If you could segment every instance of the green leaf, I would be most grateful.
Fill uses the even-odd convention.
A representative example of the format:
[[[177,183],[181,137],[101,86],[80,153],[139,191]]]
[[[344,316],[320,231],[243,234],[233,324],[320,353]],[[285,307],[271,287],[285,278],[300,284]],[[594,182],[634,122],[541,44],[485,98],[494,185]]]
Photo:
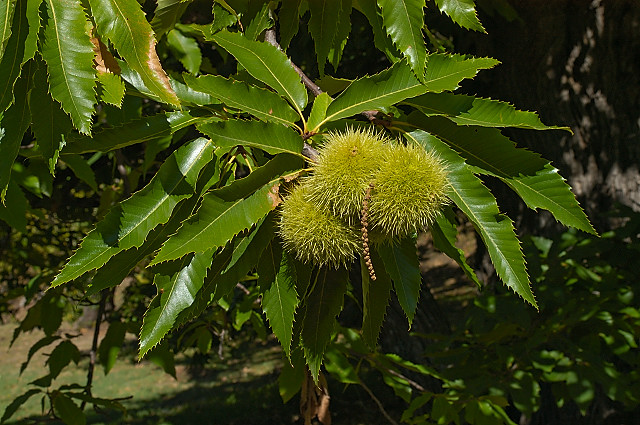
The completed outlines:
[[[435,151],[447,164],[450,189],[448,195],[458,207],[474,224],[489,252],[490,257],[496,269],[497,274],[506,285],[528,302],[537,308],[536,302],[530,287],[529,278],[526,270],[524,257],[511,220],[499,212],[497,202],[491,193],[473,173],[471,169],[459,155],[445,143],[423,131],[417,130],[407,134],[410,139],[423,145],[426,149]]]
[[[264,31],[272,26],[273,22],[270,16],[270,5],[267,1],[262,7],[262,8],[251,21],[247,28],[245,32],[245,36],[252,40],[257,40],[260,35]]]
[[[15,6],[16,0],[6,0],[0,4],[0,61],[4,53],[6,42],[10,37],[12,32],[12,25],[14,13],[16,5]]]
[[[334,38],[333,43],[328,55],[328,59],[335,71],[337,70],[341,60],[345,46],[346,46],[348,37],[351,31],[351,22],[352,0],[342,0],[342,8],[343,13],[340,14],[337,33]]]
[[[40,67],[36,72],[34,79],[34,86],[29,102],[32,120],[31,129],[36,139],[38,147],[44,158],[48,163],[50,173],[54,175],[56,163],[61,149],[66,142],[65,137],[71,131],[73,127],[67,116],[61,108],[59,103],[55,102],[49,94],[45,68]]]
[[[120,321],[115,321],[110,323],[107,332],[100,343],[98,350],[98,359],[101,365],[103,366],[104,374],[107,375],[114,365],[121,348],[123,346],[127,325]]]
[[[262,222],[257,229],[246,236],[235,239],[219,254],[215,258],[203,288],[198,294],[192,307],[186,310],[178,317],[177,325],[181,324],[199,315],[210,304],[228,295],[242,278],[246,276],[249,271],[254,268],[257,260],[273,238],[273,213]]]
[[[333,99],[325,92],[323,92],[315,98],[308,120],[307,125],[311,132],[318,132],[320,124],[322,123],[326,116],[326,113],[329,106]]]
[[[475,8],[474,0],[435,0],[436,4],[440,11],[451,17],[452,21],[464,28],[484,33],[487,33],[479,20]]]
[[[4,114],[0,122],[0,202],[4,203],[8,184],[13,163],[17,156],[24,134],[29,126],[31,119],[28,100],[31,89],[31,76],[32,66],[27,66],[22,75],[16,83],[15,92],[20,94],[12,105]]]
[[[92,138],[80,136],[70,137],[69,141],[62,151],[62,154],[78,154],[94,152],[106,152],[144,142],[172,134],[179,130],[201,122],[205,122],[213,118],[194,115],[185,112],[168,112],[154,115],[131,121],[121,126],[104,130],[95,134]]]
[[[428,56],[426,73],[424,83],[427,89],[432,92],[452,91],[458,88],[461,81],[467,78],[473,78],[480,69],[489,69],[501,63],[493,58],[477,58],[470,56],[453,54],[455,55],[436,53]]]
[[[199,73],[200,68],[202,61],[202,54],[199,46],[196,40],[183,34],[178,29],[171,29],[167,35],[167,45],[169,48],[182,64],[187,71],[195,75]]]
[[[306,368],[303,350],[299,347],[293,349],[289,361],[283,361],[282,369],[279,378],[278,376],[279,393],[284,403],[286,403],[300,391],[306,375]]]
[[[205,75],[197,78],[184,73],[184,81],[191,89],[206,93],[219,100],[228,106],[252,115],[261,120],[276,122],[292,127],[299,118],[298,114],[291,108],[289,104],[276,94],[268,90],[258,88],[243,82],[230,80],[218,75]]]
[[[153,30],[158,38],[159,39],[168,31],[172,29],[179,20],[192,0],[157,0],[157,4],[151,24]]]
[[[67,425],[86,425],[86,418],[83,411],[68,397],[63,393],[56,390],[51,395],[51,401],[53,409],[57,416]]]
[[[389,302],[392,283],[391,279],[384,268],[382,260],[375,250],[371,250],[371,256],[372,262],[375,266],[376,280],[371,282],[368,269],[361,259],[363,307],[362,337],[366,344],[373,350],[375,349],[380,331],[386,314],[386,310]]]
[[[170,350],[166,340],[162,342],[147,354],[147,359],[151,362],[162,368],[164,372],[170,375],[175,379],[176,379],[175,361],[173,353]]]
[[[547,126],[542,123],[536,113],[527,111],[521,111],[505,102],[449,93],[427,93],[418,97],[402,102],[417,108],[427,116],[440,115],[445,116],[458,125],[472,125],[486,127],[510,127],[539,130],[551,130],[555,129],[571,131],[568,127]]]
[[[319,370],[322,363],[324,351],[331,338],[335,325],[337,316],[342,309],[344,296],[347,288],[348,274],[345,269],[334,270],[327,268],[320,268],[312,282],[313,288],[305,301],[306,310],[302,323],[301,339],[306,360],[313,378],[317,383]]]
[[[415,239],[411,238],[406,238],[401,241],[399,245],[380,245],[377,250],[384,264],[384,268],[391,278],[393,282],[397,297],[400,304],[408,319],[409,325],[411,327],[419,299],[419,295],[422,284],[422,280],[419,268],[419,263],[416,251]]]
[[[242,120],[228,120],[228,121],[213,123],[205,123],[197,126],[198,130],[210,137],[214,140],[217,146],[228,148],[236,146],[248,146],[261,149],[270,154],[289,153],[297,155],[301,155],[303,144],[302,138],[296,131],[278,124],[260,122],[253,120],[244,121]]]
[[[183,221],[187,219],[191,214],[199,198],[199,193],[182,202],[175,208],[171,218],[165,225],[159,226],[149,233],[144,243],[138,248],[134,247],[120,252],[110,258],[106,264],[98,269],[92,279],[89,287],[86,291],[86,296],[94,295],[103,289],[115,286],[121,283],[130,273],[138,263],[159,249],[169,236],[175,233]]]
[[[179,313],[191,306],[197,293],[203,285],[207,271],[212,262],[213,250],[209,250],[193,255],[189,255],[178,261],[164,265],[155,276],[154,283],[158,289],[158,294],[147,311],[145,315],[140,334],[140,346],[139,353],[140,359],[152,348],[157,345],[172,328]]]
[[[307,92],[305,87],[301,82],[300,77],[292,67],[291,63],[285,54],[270,44],[252,41],[237,33],[231,33],[227,31],[222,31],[212,36],[214,41],[234,56],[241,65],[255,78],[271,87],[283,97],[290,101],[298,113],[302,118],[302,111],[307,103]]]
[[[33,56],[35,49],[30,47],[35,43],[30,42],[30,31],[35,30],[28,27],[33,20],[33,8],[24,1],[18,1],[15,5],[15,10],[5,1],[4,3],[8,8],[1,19],[7,19],[6,13],[13,13],[13,23],[10,28],[11,34],[6,41],[6,45],[0,42],[0,44],[5,46],[4,53],[0,59],[0,113],[6,110],[13,102],[15,93],[19,96],[26,95],[17,90],[14,93],[14,86],[20,74],[22,66]],[[7,24],[11,25],[11,21]]]
[[[341,13],[342,1],[326,0],[309,0],[309,10],[311,15],[308,26],[311,35],[314,40],[315,48],[320,75],[324,75],[324,67],[339,27]]]
[[[416,78],[405,62],[400,62],[395,64],[390,68],[372,76],[364,77],[355,81],[330,104],[327,110],[327,116],[321,123],[333,121],[360,113],[366,110],[381,109],[390,106],[407,98],[416,96],[424,93],[426,89]]]
[[[468,164],[474,166],[474,172],[492,175],[498,177],[511,187],[525,202],[531,209],[543,208],[551,212],[557,220],[568,226],[572,226],[589,233],[596,234],[584,212],[577,202],[569,186],[555,168],[538,154],[524,149],[517,148],[513,142],[495,129],[479,127],[460,127],[441,117],[431,117],[429,118],[415,118],[413,122],[419,122],[420,127],[436,135],[467,159]]]
[[[280,342],[285,354],[289,358],[291,354],[291,346],[294,318],[294,314],[299,301],[297,295],[295,285],[295,268],[286,254],[281,256],[281,261],[275,279],[270,287],[264,291],[262,299],[262,307],[264,312],[275,335]]]
[[[425,0],[376,0],[382,12],[382,18],[388,34],[400,52],[407,58],[412,69],[419,80],[423,81],[425,70],[425,62],[427,55],[426,48],[422,33],[422,29],[424,25],[424,14]]]
[[[279,199],[277,193],[279,184],[277,180],[264,186],[249,197],[228,202],[210,193],[203,197],[202,204],[195,216],[183,224],[176,234],[167,241],[152,262],[151,265],[181,257],[191,252],[201,252],[216,247],[223,246],[236,235],[240,232],[251,227],[278,205]]]
[[[172,89],[175,93],[182,104],[189,106],[196,106],[209,105],[217,103],[212,97],[207,94],[195,91],[183,84],[170,77],[169,78],[169,83]],[[121,70],[120,76],[138,92],[140,96],[149,98],[162,103],[163,99],[148,88],[145,83],[141,75],[132,68],[128,66],[126,62],[117,60]],[[192,109],[191,113],[198,112]]]
[[[302,158],[286,153],[277,155],[262,166],[257,168],[247,176],[234,181],[226,186],[209,192],[224,201],[231,201],[246,197],[261,187],[270,182],[277,176],[283,176],[301,168],[305,165]]]
[[[54,379],[59,376],[60,372],[72,361],[77,364],[80,360],[81,355],[78,347],[69,340],[63,341],[55,347],[49,356],[46,362],[48,364],[50,371],[50,378]]]
[[[125,94],[125,84],[120,76],[109,72],[98,72],[99,92],[99,96],[101,101],[115,106],[120,108]]]
[[[368,0],[354,0],[354,6],[358,8],[358,10],[364,14],[371,25],[374,37],[374,43],[375,47],[386,55],[388,60],[393,63],[397,62],[401,55],[397,50],[387,33],[384,27],[382,16],[376,2]]]
[[[86,31],[87,23],[87,17],[80,1],[76,0],[46,0],[48,19],[44,33],[44,42],[40,52],[48,67],[50,91],[52,97],[62,105],[62,109],[70,116],[74,125],[81,133],[90,134],[96,98],[95,88],[96,78],[93,62],[94,56],[93,45]]]
[[[26,214],[27,208],[27,199],[17,183],[10,179],[7,189],[4,203],[0,202],[0,219],[6,222],[10,226],[20,232],[25,233],[27,232],[26,226],[27,224]]]
[[[0,418],[0,423],[5,423],[15,412],[34,395],[38,394],[43,391],[39,389],[30,389],[24,393],[14,399],[5,409],[2,418]]]
[[[280,39],[280,46],[285,50],[286,50],[294,36],[298,33],[299,25],[299,11],[302,0],[281,0],[281,7],[278,16]]]
[[[153,31],[139,3],[135,0],[89,0],[94,18],[100,35],[109,39],[130,67],[140,75],[145,85],[164,102],[177,106],[181,105],[160,62],[155,49],[156,42]]]
[[[213,147],[210,141],[200,138],[182,147],[169,157],[148,185],[128,199],[115,206],[107,215],[84,239],[78,249],[51,284],[56,286],[74,279],[86,272],[104,265],[112,256],[126,249],[142,245],[150,231],[159,224],[166,223],[179,201],[192,195],[195,190],[195,184],[200,171],[213,157]]]
[[[258,278],[257,282],[259,290],[263,293],[269,289],[270,285],[274,282],[282,260],[283,251],[280,242],[276,240],[272,240],[265,248],[258,262],[257,266]]]
[[[65,155],[62,159],[64,162],[80,180],[88,184],[94,191],[98,191],[97,183],[95,178],[95,174],[91,168],[89,164],[82,156],[78,155]]]
[[[472,268],[467,263],[464,252],[455,245],[456,241],[457,231],[456,225],[454,221],[450,220],[443,214],[436,217],[435,221],[430,228],[430,232],[433,238],[434,246],[439,250],[457,262],[467,277],[480,288],[482,285]]]

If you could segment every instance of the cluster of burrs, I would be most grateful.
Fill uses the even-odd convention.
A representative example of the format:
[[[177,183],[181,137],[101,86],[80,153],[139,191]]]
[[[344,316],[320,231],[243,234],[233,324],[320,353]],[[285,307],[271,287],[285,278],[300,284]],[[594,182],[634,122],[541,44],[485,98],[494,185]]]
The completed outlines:
[[[350,262],[360,253],[365,262],[374,281],[375,277],[370,254],[371,244],[391,243],[428,227],[448,200],[446,193],[448,189],[447,174],[444,164],[433,154],[427,151],[421,146],[392,141],[372,130],[348,129],[343,132],[329,133],[310,175],[301,179],[285,198],[281,210],[279,232],[285,248],[303,262],[308,262],[321,266],[339,267]],[[356,227],[360,223],[360,233]]]

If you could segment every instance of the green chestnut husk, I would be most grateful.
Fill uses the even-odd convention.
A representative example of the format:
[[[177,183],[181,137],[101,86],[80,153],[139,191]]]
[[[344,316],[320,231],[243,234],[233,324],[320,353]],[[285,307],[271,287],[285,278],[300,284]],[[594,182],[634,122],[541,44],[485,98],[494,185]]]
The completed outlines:
[[[392,149],[386,150],[375,176],[374,184],[369,205],[369,222],[373,229],[393,239],[401,238],[418,231],[427,229],[437,216],[444,205],[448,204],[447,192],[449,188],[446,167],[436,155],[426,151],[421,146],[396,144]]]
[[[309,187],[309,199],[316,204],[330,210],[333,214],[351,224],[357,223],[367,187],[374,179],[382,159],[392,144],[382,135],[370,130],[348,128],[346,131],[329,133],[325,143],[319,154],[319,158],[314,168],[314,173],[306,183]]]
[[[319,266],[327,266],[335,268],[353,261],[360,247],[360,237],[359,232],[331,213],[328,209],[318,205],[308,198],[309,187],[306,181],[299,185],[294,187],[284,200],[281,206],[279,234],[286,250],[292,253],[300,260],[306,263],[312,263]]]

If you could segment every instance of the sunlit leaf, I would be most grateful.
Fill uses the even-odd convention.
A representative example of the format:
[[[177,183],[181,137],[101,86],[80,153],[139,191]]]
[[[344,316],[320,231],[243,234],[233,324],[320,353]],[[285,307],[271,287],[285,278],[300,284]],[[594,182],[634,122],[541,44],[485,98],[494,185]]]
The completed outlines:
[[[296,131],[278,124],[260,122],[253,120],[244,121],[242,120],[228,120],[228,121],[213,123],[205,123],[197,126],[199,131],[212,138],[219,147],[249,146],[261,149],[270,154],[288,153],[300,155],[303,145],[302,139]]]
[[[397,48],[408,60],[418,79],[423,80],[425,68],[425,60],[427,55],[426,48],[422,33],[424,14],[425,0],[376,0],[382,12],[383,21],[387,32]]]
[[[172,134],[177,131],[200,122],[205,122],[212,119],[208,117],[192,115],[186,112],[171,112],[166,114],[162,113],[134,120],[120,126],[98,132],[92,138],[80,136],[70,138],[62,153],[67,154],[79,154],[93,152],[107,152]]]
[[[198,78],[185,74],[184,81],[191,89],[206,93],[219,100],[228,106],[252,115],[264,121],[272,121],[290,126],[299,120],[299,116],[288,103],[275,93],[268,90],[258,88],[241,81],[234,81],[218,75],[205,75]]]
[[[356,80],[330,104],[327,110],[327,116],[323,122],[333,121],[360,113],[366,110],[379,109],[384,108],[410,97],[414,97],[426,92],[425,88],[416,78],[405,62],[398,62],[390,68],[375,75],[366,77]]]
[[[491,99],[476,98],[471,96],[449,93],[427,93],[418,97],[407,100],[404,103],[415,107],[428,116],[439,115],[445,116],[458,125],[473,125],[485,127],[511,127],[528,129],[543,130],[561,129],[571,131],[568,127],[547,126],[542,123],[536,113],[527,111],[520,111],[508,103]]]
[[[441,117],[414,118],[424,129],[437,136],[466,158],[468,164],[474,167],[474,171],[499,177],[515,191],[531,209],[543,208],[551,212],[557,220],[568,226],[572,226],[589,233],[596,233],[577,202],[569,186],[555,168],[538,154],[525,149],[517,148],[511,140],[504,136],[496,129],[480,127],[460,127]]]
[[[100,35],[109,39],[119,53],[133,70],[139,73],[147,88],[160,97],[161,101],[177,106],[181,105],[161,64],[155,49],[156,43],[154,33],[139,3],[135,0],[88,0]]]
[[[47,64],[51,97],[62,104],[62,109],[70,116],[75,127],[84,134],[90,134],[96,98],[95,90],[96,78],[93,62],[94,55],[92,43],[89,36],[86,32],[87,22],[87,17],[80,1],[76,0],[45,0],[48,18],[44,33],[44,42],[41,48],[41,54]]]
[[[484,33],[487,33],[479,20],[477,14],[475,7],[474,0],[436,0],[436,4],[440,11],[447,15],[456,23],[462,27],[468,29]]]
[[[274,24],[270,16],[270,3],[265,3],[262,8],[254,17],[251,21],[247,28],[245,32],[245,36],[252,40],[257,40],[260,35],[265,30],[269,28]]]
[[[202,61],[202,54],[199,45],[195,39],[186,36],[176,29],[171,29],[167,35],[167,45],[182,64],[187,71],[195,75],[199,73],[200,68]]]
[[[264,186],[253,194],[246,198],[233,201],[225,201],[211,193],[204,196],[202,200],[202,204],[194,217],[183,224],[176,234],[167,241],[152,262],[154,264],[182,257],[191,252],[201,252],[216,247],[223,246],[236,235],[256,223],[279,204],[279,199],[277,193],[278,185],[277,180]]]
[[[115,206],[107,215],[85,238],[78,249],[51,284],[56,286],[74,279],[86,272],[102,266],[114,255],[123,250],[142,245],[150,231],[158,225],[168,221],[173,210],[179,201],[194,194],[196,180],[201,169],[213,158],[213,146],[209,140],[198,139],[181,148],[169,157],[148,185],[128,199]]]
[[[497,274],[506,285],[528,302],[537,308],[536,302],[532,292],[520,243],[514,231],[512,221],[506,216],[500,213],[495,198],[491,193],[473,173],[471,169],[455,151],[442,141],[420,130],[407,134],[409,138],[435,152],[447,163],[450,188],[448,195],[457,206],[474,224],[489,252],[490,257],[496,269]]]
[[[269,324],[280,343],[286,356],[290,358],[294,316],[295,311],[298,304],[298,299],[295,286],[295,267],[290,262],[288,255],[282,255],[278,271],[273,282],[263,294],[262,301],[262,307]]]
[[[282,96],[290,101],[300,116],[307,102],[307,90],[301,82],[300,77],[292,67],[291,63],[285,54],[270,44],[261,42],[252,41],[239,34],[222,31],[212,36],[214,41],[234,56],[243,67],[255,78],[263,82],[271,87]]]
[[[319,126],[325,118],[328,107],[332,101],[331,97],[325,92],[323,92],[315,98],[307,123],[308,128],[313,132],[318,132]]]
[[[143,357],[152,348],[157,345],[172,328],[179,313],[191,306],[197,293],[204,283],[205,277],[212,261],[213,251],[210,250],[187,256],[173,263],[164,265],[155,276],[154,280],[158,293],[145,315],[140,334],[140,343],[139,356]]]
[[[121,106],[125,93],[125,86],[123,81],[118,75],[110,73],[98,73],[99,91],[100,100],[103,102],[108,103],[117,107]]]
[[[454,54],[446,54],[436,53],[428,56],[427,61],[427,66],[424,83],[428,90],[432,92],[452,91],[458,88],[461,81],[468,78],[473,78],[480,69],[489,69],[501,63],[493,58],[477,58],[469,56]]]

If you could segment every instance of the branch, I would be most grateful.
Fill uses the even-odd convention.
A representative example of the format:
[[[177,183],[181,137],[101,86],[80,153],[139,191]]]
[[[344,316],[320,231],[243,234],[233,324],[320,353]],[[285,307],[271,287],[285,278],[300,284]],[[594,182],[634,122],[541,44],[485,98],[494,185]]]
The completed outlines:
[[[300,75],[302,81],[307,88],[316,96],[320,95],[323,92],[321,88],[312,81],[296,64],[292,62],[289,57],[292,68]],[[265,35],[265,41],[270,44],[274,46],[279,50],[284,52],[283,50],[277,41],[275,29],[273,27],[266,30]]]

